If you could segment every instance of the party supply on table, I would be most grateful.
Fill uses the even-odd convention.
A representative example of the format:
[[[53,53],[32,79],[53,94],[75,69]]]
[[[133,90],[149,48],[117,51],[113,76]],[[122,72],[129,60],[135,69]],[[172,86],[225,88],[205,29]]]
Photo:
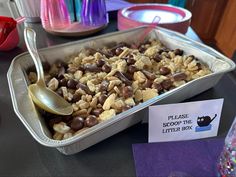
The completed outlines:
[[[0,16],[0,46],[3,43],[9,34],[16,26],[16,21],[12,18]]]
[[[137,177],[150,176],[167,176],[176,171],[185,173],[191,176],[196,177],[200,176],[215,177],[217,173],[216,162],[224,143],[224,139],[211,139],[207,140],[202,140],[188,141],[174,142],[142,144],[133,144],[133,152],[135,164],[136,174]]]
[[[218,162],[217,167],[219,172],[219,176],[236,177],[236,116],[227,135],[225,140],[225,144],[218,160]]]
[[[15,20],[14,19],[10,17],[6,17],[0,16],[0,51],[8,51],[14,48],[18,45],[19,41],[19,37],[16,25],[19,24],[25,20],[25,18],[19,18]]]
[[[81,22],[81,13],[82,7],[81,0],[74,0],[75,8],[75,14],[76,20],[77,22]]]
[[[74,8],[75,3],[74,5],[74,0],[65,0],[66,5],[69,13],[71,22],[77,21],[76,20],[74,12],[75,6]]]
[[[13,0],[15,1],[10,1],[10,3],[15,2],[17,8],[19,12],[21,17],[25,17],[26,18],[25,21],[28,22],[39,22],[40,20],[40,0]],[[12,6],[9,7],[12,8]]]
[[[138,4],[119,10],[118,13],[118,29],[120,30],[124,30],[136,27],[150,24],[155,16],[159,16],[161,19],[158,26],[170,29],[181,33],[186,33],[190,24],[191,16],[191,12],[185,9],[165,4]]]
[[[43,28],[49,33],[61,36],[84,36],[92,34],[97,32],[105,28],[108,22],[108,18],[105,6],[105,0],[101,0],[93,1],[87,0],[82,5],[80,0],[41,0],[41,15]],[[84,16],[82,12],[82,7],[83,5]],[[84,17],[83,20],[80,18]]]
[[[41,18],[42,24],[45,29],[54,30],[63,29],[68,27],[71,23],[70,17],[66,4],[64,0],[41,0]]]
[[[104,0],[95,0],[97,1],[91,0],[83,0],[82,4],[82,14],[81,19],[82,17],[82,22],[84,25],[91,26],[96,26],[103,25],[108,23],[108,15],[106,11],[106,7],[105,2]]]

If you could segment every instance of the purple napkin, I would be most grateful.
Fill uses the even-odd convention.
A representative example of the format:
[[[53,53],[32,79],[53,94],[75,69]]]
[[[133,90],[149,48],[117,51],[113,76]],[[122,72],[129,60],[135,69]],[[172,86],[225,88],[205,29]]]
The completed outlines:
[[[169,174],[174,171],[178,171],[186,173],[194,177],[213,177],[217,176],[216,165],[217,160],[219,155],[223,148],[224,143],[224,139],[213,139],[209,140],[204,140],[184,141],[161,143],[133,144],[133,151],[135,163],[137,177],[168,177]]]

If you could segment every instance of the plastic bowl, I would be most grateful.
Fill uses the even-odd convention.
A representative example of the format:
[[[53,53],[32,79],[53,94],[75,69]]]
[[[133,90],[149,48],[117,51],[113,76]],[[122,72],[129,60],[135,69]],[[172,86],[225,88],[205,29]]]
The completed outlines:
[[[192,13],[187,10],[183,8],[177,7],[171,5],[161,4],[139,4],[141,5],[136,5],[119,10],[118,15],[118,29],[120,30],[124,30],[150,24],[155,16],[159,16],[161,20],[160,21],[158,25],[158,26],[166,28],[175,31],[185,34],[187,31],[191,21]]]
[[[19,37],[17,29],[18,28],[14,28],[9,34],[2,44],[0,46],[0,51],[7,51],[11,50],[17,46],[19,42]]]

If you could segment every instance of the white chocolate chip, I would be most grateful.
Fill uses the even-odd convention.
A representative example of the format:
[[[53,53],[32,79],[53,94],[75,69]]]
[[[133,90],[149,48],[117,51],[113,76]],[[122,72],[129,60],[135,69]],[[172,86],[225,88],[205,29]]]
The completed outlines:
[[[158,95],[157,90],[155,89],[146,88],[146,90],[142,90],[143,100],[144,102]]]
[[[112,109],[113,108],[116,110],[121,110],[125,105],[124,101],[120,99],[116,100],[112,105]]]
[[[93,97],[91,103],[90,101],[90,105],[92,108],[96,108],[98,100],[98,98],[97,97]]]
[[[111,80],[109,83],[108,87],[108,91],[112,90],[114,87],[115,86],[119,85],[123,82],[119,80]]]
[[[135,65],[136,68],[140,69],[140,70],[144,68],[144,64],[140,59],[136,61],[134,65]]]
[[[134,102],[133,98],[129,97],[131,98],[128,98],[125,100],[125,104],[131,106],[135,106],[135,102]]]
[[[83,72],[79,70],[75,72],[74,75],[74,76],[76,80],[80,80],[83,74]]]
[[[138,89],[135,93],[135,96],[134,97],[136,102],[138,102],[142,100],[143,98],[142,91]]]
[[[139,82],[138,81],[134,81],[132,84],[133,92],[137,92],[136,91],[139,87]]]
[[[58,88],[59,84],[59,82],[56,78],[52,78],[49,82],[48,84],[48,88],[54,91]]]
[[[99,115],[99,117],[100,121],[104,121],[109,119],[116,115],[116,113],[114,109],[109,109],[111,110],[106,110]]]
[[[111,106],[115,101],[116,95],[115,93],[114,93],[110,95],[105,101],[103,105],[103,110],[109,110]]]
[[[126,72],[125,71],[127,64],[125,60],[121,60],[117,63],[117,67],[118,71],[122,72]]]
[[[124,56],[128,55],[129,51],[129,48],[123,48],[124,50],[123,51],[119,56],[119,58],[126,57]]]
[[[78,105],[80,109],[86,109],[91,105],[89,103],[83,100],[79,100],[76,104]]]
[[[80,108],[76,105],[78,104],[73,103],[72,105],[73,111],[76,111]]]
[[[68,95],[67,87],[61,87],[62,92],[64,99],[66,99],[67,101]]]
[[[134,78],[134,80],[139,81],[137,82],[141,83],[145,82],[147,78],[146,77],[141,71],[136,71],[138,72],[135,72],[133,76]]]
[[[58,132],[55,132],[53,136],[53,139],[56,140],[62,140],[63,136],[64,135]]]
[[[70,129],[70,127],[65,124],[67,123],[61,122],[57,124],[54,124],[53,127],[54,131],[58,132],[62,134],[63,134],[67,133]]]

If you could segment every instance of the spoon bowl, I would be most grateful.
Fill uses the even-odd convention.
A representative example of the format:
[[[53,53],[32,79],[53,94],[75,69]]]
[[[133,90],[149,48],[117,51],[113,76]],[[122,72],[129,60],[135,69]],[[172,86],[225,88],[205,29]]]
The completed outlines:
[[[44,110],[51,113],[61,115],[68,115],[72,114],[72,108],[69,103],[65,101],[62,97],[58,96],[56,93],[45,87],[37,84],[31,84],[28,88],[28,89],[30,96],[36,105],[37,105]]]
[[[31,56],[32,57],[36,67],[38,80],[35,84],[31,84],[28,88],[29,94],[35,104],[44,110],[51,113],[61,115],[68,115],[72,114],[73,110],[73,109],[70,103],[69,103],[63,98],[48,88],[47,89],[44,79],[44,75],[43,68],[36,46],[36,34],[34,30],[30,28],[25,28],[24,33],[25,42]]]

